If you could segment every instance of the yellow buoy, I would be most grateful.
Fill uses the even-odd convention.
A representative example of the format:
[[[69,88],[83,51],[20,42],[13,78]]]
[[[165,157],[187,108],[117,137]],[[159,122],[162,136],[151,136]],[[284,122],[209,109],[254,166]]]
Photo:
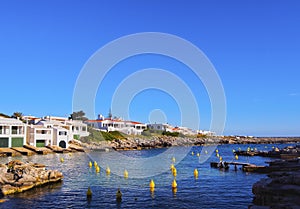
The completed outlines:
[[[89,167],[92,167],[92,162],[90,160],[89,165]]]
[[[200,153],[197,153],[197,157],[200,157]]]
[[[224,159],[221,157],[218,159],[221,161]]]
[[[177,188],[177,183],[175,179],[174,179],[172,183],[172,188]]]
[[[125,168],[124,173],[124,178],[128,178],[128,172]]]
[[[86,193],[87,197],[92,197],[92,192],[89,186],[88,189]]]
[[[174,166],[174,169],[172,171],[173,176],[176,177],[177,175],[177,170]]]
[[[96,168],[96,172],[99,173],[100,172],[100,168],[97,164]]]
[[[174,164],[171,164],[170,169],[173,173],[173,171],[174,167],[175,168]]]
[[[217,154],[219,152],[217,148],[215,151]]]
[[[172,160],[173,163],[177,162],[176,161],[175,157],[173,157]]]
[[[122,199],[122,194],[119,188],[118,189],[116,193],[116,199],[119,203]]]
[[[67,154],[70,156],[72,156],[72,153]]]
[[[60,160],[63,164],[64,161],[64,158],[61,157]]]
[[[193,155],[194,155],[194,152],[190,153]]]
[[[98,162],[94,161],[94,167],[96,168],[98,164],[96,163]]]
[[[235,149],[233,149],[232,152],[235,153]]]
[[[220,156],[218,152],[216,155],[219,159]]]
[[[152,190],[150,189],[154,190],[155,186],[154,180],[152,178],[149,184],[150,190]]]
[[[194,177],[197,178],[198,178],[198,170],[196,168],[194,171]]]
[[[238,155],[235,155],[235,159],[238,160]]]
[[[208,154],[208,152],[209,151],[205,150],[205,154]]]
[[[109,175],[111,171],[109,167],[107,167],[106,170],[106,174]]]

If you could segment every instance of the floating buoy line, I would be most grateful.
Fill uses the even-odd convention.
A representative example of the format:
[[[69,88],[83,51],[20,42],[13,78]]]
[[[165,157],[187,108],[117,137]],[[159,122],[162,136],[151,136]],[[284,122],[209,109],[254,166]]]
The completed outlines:
[[[174,195],[177,193],[178,185],[178,183],[176,179],[178,174],[177,169],[175,166],[176,158],[173,156],[171,159],[170,171],[173,179],[171,180],[169,184],[172,191]],[[88,167],[91,168],[95,167],[94,168],[96,173],[100,173],[101,169],[96,161],[89,161],[88,163]],[[154,192],[156,188],[156,185],[154,179],[150,179],[149,182],[149,189],[151,193],[151,195],[154,199]],[[120,188],[118,188],[116,192],[116,201],[120,202],[121,200],[122,202],[122,193]],[[193,175],[195,180],[199,178],[199,168],[193,168],[195,169],[191,172],[191,176]],[[220,160],[218,161],[223,162],[223,158],[220,152],[217,148],[215,151],[215,156]],[[86,195],[90,200],[92,196],[92,191],[90,187],[89,186],[86,192]],[[111,170],[109,166],[107,164],[105,171],[105,172],[108,177],[111,173]],[[232,152],[235,160],[239,160],[239,155],[235,154],[236,150],[232,148]],[[123,176],[126,180],[129,176],[127,169],[124,169]],[[195,156],[200,157],[200,153],[195,151],[190,152],[191,156],[197,155]],[[205,154],[209,154],[207,150],[203,150]],[[61,156],[60,161],[64,163],[64,160]],[[249,146],[247,150],[252,150]],[[240,150],[240,148],[237,149]]]

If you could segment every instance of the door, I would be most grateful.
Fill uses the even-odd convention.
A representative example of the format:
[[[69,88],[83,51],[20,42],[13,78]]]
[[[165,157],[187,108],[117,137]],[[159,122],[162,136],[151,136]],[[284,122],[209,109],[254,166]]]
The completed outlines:
[[[23,147],[23,138],[21,137],[16,137],[12,138],[12,147]]]
[[[59,147],[64,148],[66,148],[66,142],[64,141],[60,141],[59,143]]]
[[[36,140],[36,147],[45,147],[45,140]]]
[[[3,137],[1,138],[0,139],[0,147],[7,148],[9,143],[9,138],[5,138]]]

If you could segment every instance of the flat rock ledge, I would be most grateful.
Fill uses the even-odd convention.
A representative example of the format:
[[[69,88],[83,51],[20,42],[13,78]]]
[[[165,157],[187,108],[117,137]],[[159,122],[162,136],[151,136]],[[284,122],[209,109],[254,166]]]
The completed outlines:
[[[300,163],[300,159],[298,158],[293,160],[285,160],[275,161],[270,167],[274,166],[278,166],[280,171],[276,171],[269,174],[268,178],[264,178],[257,182],[253,186],[252,191],[255,196],[253,201],[254,205],[248,207],[252,209],[267,208],[300,208]]]
[[[0,194],[2,196],[26,191],[35,187],[41,186],[43,185],[60,181],[63,179],[62,173],[56,170],[47,170],[45,165],[41,164],[34,163],[28,162],[25,163],[18,160],[14,160],[6,164],[0,164]]]

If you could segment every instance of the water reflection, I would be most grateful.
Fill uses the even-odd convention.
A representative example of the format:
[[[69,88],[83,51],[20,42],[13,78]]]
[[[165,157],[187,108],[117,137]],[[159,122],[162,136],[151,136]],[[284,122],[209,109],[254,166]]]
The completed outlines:
[[[177,189],[178,188],[172,188],[173,197],[176,197]]]
[[[39,198],[47,194],[52,193],[53,193],[60,190],[62,188],[63,182],[61,181],[59,182],[57,182],[46,185],[44,185],[37,187],[31,189],[27,191],[22,193],[18,193],[10,195],[8,196],[11,198],[23,198],[30,199]]]
[[[155,191],[154,193],[155,189],[154,188],[150,188],[150,195],[153,200],[155,197]]]

